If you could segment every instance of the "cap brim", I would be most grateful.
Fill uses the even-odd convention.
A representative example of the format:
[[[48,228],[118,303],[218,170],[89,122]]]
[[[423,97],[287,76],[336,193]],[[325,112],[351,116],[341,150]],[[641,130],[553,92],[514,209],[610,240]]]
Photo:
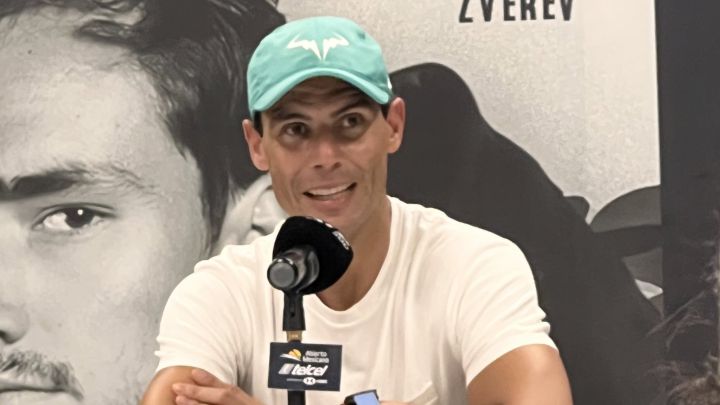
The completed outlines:
[[[336,78],[347,82],[356,87],[375,101],[382,105],[387,104],[390,100],[390,95],[388,91],[381,88],[361,77],[350,72],[340,69],[325,67],[320,68],[316,67],[298,72],[284,79],[273,86],[261,97],[260,97],[252,108],[254,113],[267,110],[271,107],[286,94],[296,86],[302,82],[311,78],[327,76]]]

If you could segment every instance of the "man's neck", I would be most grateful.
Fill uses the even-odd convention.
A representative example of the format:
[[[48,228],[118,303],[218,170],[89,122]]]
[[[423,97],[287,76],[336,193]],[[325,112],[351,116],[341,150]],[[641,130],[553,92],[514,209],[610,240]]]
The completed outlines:
[[[317,294],[321,301],[328,307],[337,311],[347,310],[361,300],[368,292],[377,278],[386,257],[389,248],[390,238],[391,208],[389,199],[386,197],[383,203],[383,209],[379,211],[377,218],[372,218],[350,241],[355,256],[343,277],[331,287]]]

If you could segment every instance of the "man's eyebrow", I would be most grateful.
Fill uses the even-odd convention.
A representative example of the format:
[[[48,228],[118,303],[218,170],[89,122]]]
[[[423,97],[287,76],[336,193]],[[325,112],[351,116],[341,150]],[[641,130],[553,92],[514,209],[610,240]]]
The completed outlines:
[[[341,95],[345,93],[354,93],[350,101],[344,106],[332,113],[332,116],[336,116],[341,114],[348,110],[358,107],[365,107],[372,108],[374,104],[367,95],[354,88],[350,87],[348,88],[343,88],[333,91],[327,96],[328,98]],[[309,116],[306,115],[299,112],[289,111],[283,103],[274,107],[269,110],[268,114],[271,120],[282,121],[292,119],[309,119]],[[293,99],[290,103],[294,103],[311,105],[312,103],[305,102],[301,97],[297,99]]]
[[[281,106],[269,110],[268,114],[271,119],[277,121],[282,121],[292,119],[309,119],[309,117],[305,115],[298,112],[289,111]]]
[[[374,103],[368,97],[364,95],[359,95],[350,101],[344,106],[332,113],[332,116],[335,117],[342,114],[347,111],[359,107],[364,107],[372,109],[374,107]]]
[[[152,187],[144,183],[138,175],[124,168],[112,164],[92,165],[77,163],[72,163],[61,166],[44,170],[34,173],[13,178],[8,183],[0,179],[0,200],[7,200],[31,197],[68,190],[72,188],[84,186],[101,186],[125,189],[129,188],[137,191],[152,192]]]

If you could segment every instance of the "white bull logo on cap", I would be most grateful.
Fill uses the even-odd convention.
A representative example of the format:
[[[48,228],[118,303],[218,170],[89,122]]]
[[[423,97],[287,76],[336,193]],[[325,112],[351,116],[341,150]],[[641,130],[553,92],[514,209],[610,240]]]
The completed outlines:
[[[321,53],[317,41],[315,40],[302,39],[298,40],[299,35],[295,36],[287,45],[287,49],[301,48],[312,52],[317,56],[319,60],[325,60],[330,50],[339,46],[349,46],[350,44],[348,40],[339,34],[335,34],[333,37],[322,39],[322,55]]]

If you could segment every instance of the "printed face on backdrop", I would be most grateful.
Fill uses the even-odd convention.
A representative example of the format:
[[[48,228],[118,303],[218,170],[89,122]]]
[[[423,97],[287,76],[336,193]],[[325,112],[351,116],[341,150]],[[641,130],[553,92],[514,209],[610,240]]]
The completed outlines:
[[[0,404],[136,404],[157,363],[153,355],[159,317],[170,290],[207,254],[207,225],[202,211],[200,173],[190,153],[182,154],[167,131],[150,78],[131,64],[122,48],[102,45],[71,36],[81,16],[66,10],[60,18],[41,12],[20,15],[14,23],[0,22],[0,195],[0,355]]]
[[[267,111],[262,113],[263,137],[246,122],[245,129],[252,159],[258,169],[270,172],[274,192],[281,207],[290,215],[311,215],[331,223],[352,240],[362,225],[371,222],[385,206],[388,154],[397,151],[401,144],[404,121],[404,105],[402,100],[396,99],[389,108],[387,119],[382,114],[379,106],[358,90],[345,82],[330,77],[320,77],[308,80],[298,85]]]

